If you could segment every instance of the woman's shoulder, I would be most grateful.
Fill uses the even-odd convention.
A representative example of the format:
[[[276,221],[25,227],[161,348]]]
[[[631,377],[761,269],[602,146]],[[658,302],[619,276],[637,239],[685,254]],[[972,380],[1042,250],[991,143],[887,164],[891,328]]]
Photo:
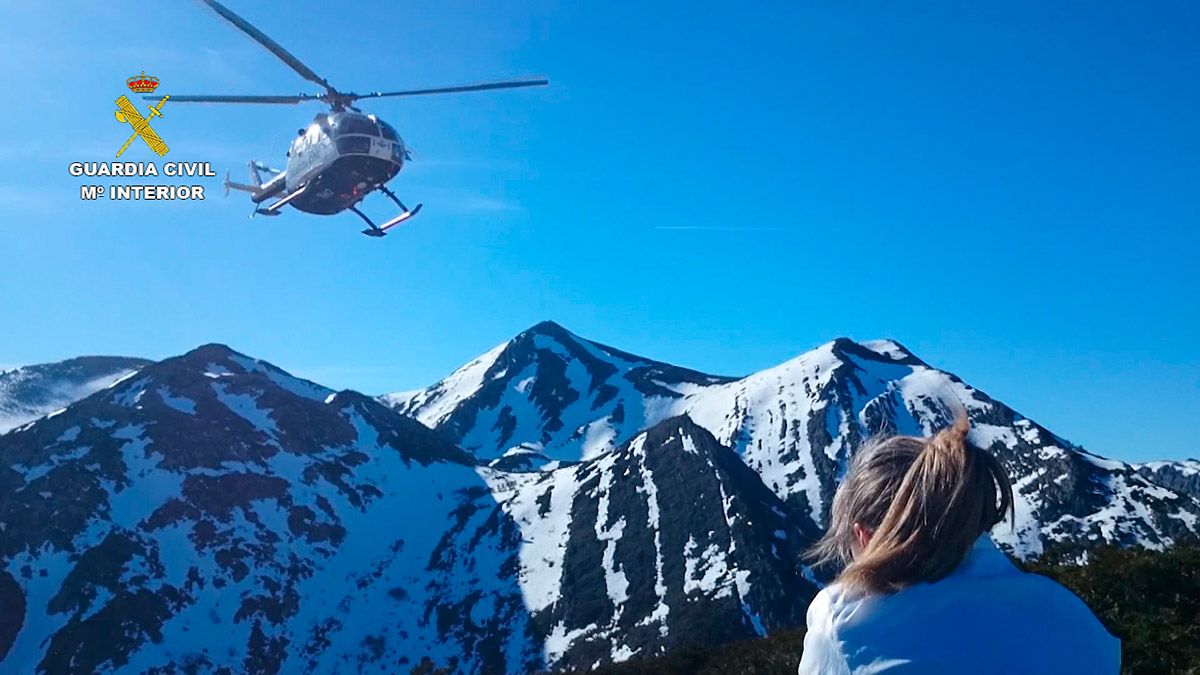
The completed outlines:
[[[1067,588],[1047,577],[1025,572],[1007,563],[1003,568],[962,570],[942,580],[914,585],[890,594],[877,595],[864,593],[835,582],[819,591],[809,606],[807,619],[810,628],[821,627],[834,631],[856,627],[926,620],[960,621],[983,616],[1033,616],[1052,623],[1062,621],[1079,626],[1100,627],[1099,623],[1085,603]]]
[[[845,624],[858,613],[864,603],[870,602],[874,597],[847,588],[842,584],[834,582],[821,589],[810,603],[807,614],[807,623],[810,630],[824,628],[832,631]]]
[[[1100,627],[1100,622],[1085,602],[1071,590],[1051,578],[1035,573],[1021,571],[1011,582],[1014,590],[1021,589],[1016,594],[1024,597],[1029,604],[1037,607],[1039,613],[1061,619],[1081,621],[1091,626]]]

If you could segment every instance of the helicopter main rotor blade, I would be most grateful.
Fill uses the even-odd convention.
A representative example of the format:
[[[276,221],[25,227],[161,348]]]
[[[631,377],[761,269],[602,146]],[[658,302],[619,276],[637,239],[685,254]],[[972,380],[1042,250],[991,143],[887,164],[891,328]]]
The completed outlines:
[[[297,95],[171,95],[169,101],[175,103],[247,103],[270,104],[296,104],[300,102],[312,100],[322,100],[324,95],[308,94],[301,94]],[[158,99],[158,96],[143,96],[144,99]]]
[[[226,7],[215,0],[201,0],[207,5],[229,22],[255,40],[283,61],[304,78],[325,88],[331,95],[337,92],[328,81],[321,77],[280,45],[250,23]]]
[[[364,94],[346,94],[347,98],[354,100],[369,98],[409,96],[468,92],[549,85],[547,79],[536,79],[534,80],[520,80],[472,84],[447,87],[409,90],[390,92],[375,92]]]

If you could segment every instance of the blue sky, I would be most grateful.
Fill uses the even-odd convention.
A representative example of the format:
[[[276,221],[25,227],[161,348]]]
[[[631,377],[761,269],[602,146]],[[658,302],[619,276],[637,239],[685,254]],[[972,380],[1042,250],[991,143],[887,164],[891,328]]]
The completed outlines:
[[[367,108],[395,124],[417,156],[392,185],[405,200],[427,205],[411,225],[380,241],[361,236],[355,216],[249,218],[245,199],[223,199],[213,178],[204,203],[81,203],[68,163],[109,159],[126,136],[111,114],[126,77],[143,70],[162,79],[164,93],[295,93],[312,87],[194,1],[9,3],[0,7],[0,72],[13,114],[0,131],[0,364],[16,365],[97,352],[164,357],[216,340],[325,383],[374,393],[421,387],[539,320],[550,318],[587,337],[701,370],[734,375],[768,367],[837,336],[890,337],[1094,452],[1131,460],[1200,456],[1194,421],[1200,418],[1200,286],[1196,272],[1200,239],[1200,5],[1192,3],[792,3],[360,2],[347,14],[315,1],[228,3],[342,89],[402,88],[534,75],[552,79],[547,89],[380,101]],[[240,178],[249,157],[280,163],[288,140],[320,106],[187,106],[168,103],[155,127],[172,148],[168,160],[210,161]],[[365,207],[381,220],[392,213],[382,197]],[[138,145],[126,159],[155,159]]]

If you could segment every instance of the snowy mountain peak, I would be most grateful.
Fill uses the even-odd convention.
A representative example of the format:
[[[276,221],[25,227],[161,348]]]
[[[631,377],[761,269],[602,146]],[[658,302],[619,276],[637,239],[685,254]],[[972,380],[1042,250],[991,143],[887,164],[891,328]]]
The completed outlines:
[[[450,430],[461,446],[485,460],[500,457],[508,448],[525,443],[539,444],[550,459],[575,461],[612,448],[618,436],[626,437],[647,425],[647,411],[629,406],[648,397],[679,398],[693,388],[731,381],[640,357],[576,336],[554,322],[540,323],[464,365],[442,381],[420,392],[380,397],[387,404],[431,426]]]
[[[890,360],[907,365],[927,365],[917,357],[913,353],[900,343],[894,340],[886,339],[859,342],[862,347]]]
[[[212,358],[223,359],[233,355],[244,356],[227,345],[222,343],[206,343],[190,350],[181,355],[181,358],[186,359]]]
[[[1200,501],[1200,460],[1194,459],[1186,459],[1177,461],[1154,461],[1133,466],[1144,476],[1155,483],[1182,493],[1190,495]]]
[[[201,376],[210,380],[220,381],[225,378],[242,377],[269,382],[270,386],[282,388],[292,394],[316,401],[323,401],[334,392],[330,389],[295,376],[268,362],[245,355],[223,344],[211,343],[196,348],[180,356],[164,360],[152,366],[151,373],[168,378],[196,378]]]
[[[150,362],[142,359],[124,357],[88,356],[58,362],[21,367],[0,373],[0,434],[65,407],[100,390],[135,372]]]
[[[522,336],[533,335],[540,335],[549,337],[560,340],[578,340],[582,339],[577,336],[558,323],[552,320],[543,320],[518,335],[514,340],[520,340]]]

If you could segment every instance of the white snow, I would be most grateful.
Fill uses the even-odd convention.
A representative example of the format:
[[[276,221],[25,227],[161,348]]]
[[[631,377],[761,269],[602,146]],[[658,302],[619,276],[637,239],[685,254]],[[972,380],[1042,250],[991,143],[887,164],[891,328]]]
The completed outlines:
[[[217,396],[218,400],[236,414],[244,419],[257,429],[273,437],[278,430],[269,410],[258,407],[258,397],[247,394],[240,394],[230,393],[224,384],[215,382],[211,385]]]
[[[215,379],[226,377],[231,377],[235,374],[223,365],[212,363],[208,363],[203,374],[207,377]]]
[[[1129,468],[1124,462],[1106,459],[1086,452],[1079,452],[1078,455],[1087,461],[1105,470],[1112,471],[1121,472]]]
[[[637,458],[642,484],[637,490],[646,496],[648,527],[654,531],[655,563],[656,575],[654,589],[659,603],[647,618],[645,622],[658,622],[661,636],[666,637],[669,631],[667,620],[670,609],[666,601],[667,588],[664,577],[663,564],[664,557],[661,538],[660,515],[656,485],[652,473],[646,463],[646,452],[644,448],[646,437],[643,433],[630,442],[629,453]]]
[[[518,553],[521,565],[520,578],[521,591],[527,608],[533,612],[541,611],[558,600],[565,550],[571,519],[571,505],[579,486],[576,467],[567,467],[546,472],[529,474],[508,474],[488,469],[479,469],[479,474],[489,485],[497,502],[502,504],[509,515],[520,528],[523,541]],[[537,498],[549,492],[549,507],[543,516]]]
[[[597,490],[598,502],[598,512],[595,528],[595,533],[598,540],[605,543],[605,548],[602,563],[605,573],[607,593],[617,608],[614,621],[618,620],[623,610],[623,604],[628,598],[629,583],[624,572],[615,561],[616,546],[622,535],[625,525],[625,520],[623,516],[611,525],[607,524],[610,518],[609,507],[609,495],[614,477],[612,471],[615,457],[610,455],[600,460],[595,466],[601,475]],[[657,526],[652,519],[651,526]]]
[[[1186,459],[1182,460],[1163,460],[1147,462],[1133,465],[1136,468],[1146,468],[1152,472],[1156,472],[1161,470],[1166,469],[1176,472],[1181,476],[1188,477],[1200,475],[1200,460],[1192,459]]]
[[[317,401],[323,401],[329,395],[333,393],[330,389],[290,375],[269,366],[260,360],[254,359],[238,354],[233,354],[229,358],[248,372],[257,372],[265,375],[276,385],[291,393],[306,399]]]
[[[196,403],[185,397],[174,397],[167,386],[161,386],[156,390],[164,404],[173,409],[188,415],[195,415],[196,409]]]
[[[56,439],[56,443],[72,442],[76,440],[81,432],[81,426],[75,425],[66,430]]]
[[[1195,514],[1182,510],[1168,514],[1168,517],[1177,519],[1183,521],[1186,527],[1194,532],[1197,532],[1197,523],[1200,518]]]
[[[560,621],[554,627],[546,638],[544,645],[544,654],[548,663],[556,663],[576,640],[595,631],[598,627],[594,624],[585,627],[566,631],[564,624]]]
[[[181,495],[182,487],[182,475],[159,469],[162,455],[156,451],[147,453],[151,443],[144,435],[144,429],[139,426],[127,425],[112,432],[112,438],[127,441],[121,447],[121,454],[129,484],[120,488],[110,485],[105,486],[109,493],[109,510],[108,519],[113,525],[133,530],[150,512],[151,505],[162,504]]]
[[[494,364],[507,345],[505,343],[495,347],[456,371],[436,386],[423,391],[407,400],[407,409],[417,410],[416,418],[429,426],[434,426],[456,408],[458,404],[475,393],[480,387],[487,372]]]
[[[61,411],[70,405],[99,391],[112,388],[137,374],[137,369],[123,369],[82,382],[77,382],[64,378],[43,383],[39,386],[49,391],[44,400],[34,403],[21,400],[14,392],[20,383],[27,382],[32,378],[41,379],[26,367],[5,372],[5,382],[0,382],[0,435],[24,426],[38,419]]]
[[[908,355],[900,345],[894,341],[885,339],[864,341],[859,344],[869,350],[893,360],[901,360],[907,358]]]
[[[112,394],[112,399],[115,404],[125,407],[135,407],[145,393],[145,388],[149,382],[149,378],[141,377],[124,386]]]
[[[1014,509],[1012,516],[997,524],[991,531],[994,539],[1019,555],[1025,557],[1039,555],[1044,549],[1040,538],[1041,524],[1036,514],[1036,494],[1031,493],[1036,480],[1040,477],[1040,472],[1034,472],[1013,482]]]
[[[711,542],[705,549],[697,554],[698,545],[693,536],[689,538],[684,550],[685,568],[683,591],[687,594],[699,591],[716,598],[725,597],[733,591],[730,581],[728,564],[725,550],[715,542]]]

